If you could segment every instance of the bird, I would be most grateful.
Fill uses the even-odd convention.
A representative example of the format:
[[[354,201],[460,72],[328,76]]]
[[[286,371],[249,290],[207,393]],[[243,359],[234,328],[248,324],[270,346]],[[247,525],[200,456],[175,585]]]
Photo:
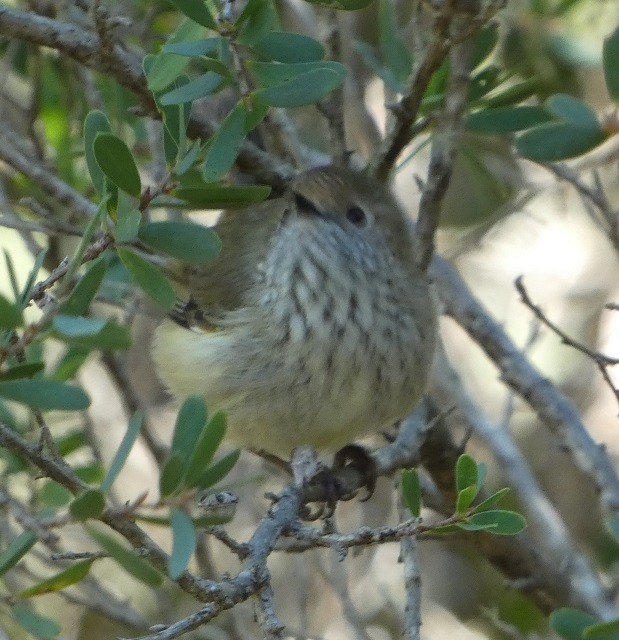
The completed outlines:
[[[223,246],[216,260],[201,266],[177,264],[170,270],[183,291],[183,305],[154,332],[152,356],[161,381],[179,401],[193,394],[204,398],[210,411],[222,411],[227,419],[226,439],[235,446],[287,459],[296,447],[309,446],[320,452],[334,452],[355,440],[393,426],[411,411],[425,391],[434,354],[437,326],[436,306],[426,274],[416,265],[412,227],[407,216],[384,185],[360,172],[336,165],[306,170],[295,177],[281,196],[243,210],[225,210],[215,228]]]

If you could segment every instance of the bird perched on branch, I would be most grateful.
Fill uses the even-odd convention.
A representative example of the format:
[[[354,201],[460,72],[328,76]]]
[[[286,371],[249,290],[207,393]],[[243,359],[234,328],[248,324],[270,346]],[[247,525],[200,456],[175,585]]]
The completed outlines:
[[[435,348],[436,314],[425,273],[416,266],[411,232],[406,216],[382,185],[366,176],[337,167],[308,170],[294,179],[283,196],[244,210],[225,211],[215,229],[222,241],[222,251],[215,261],[200,267],[181,266],[174,273],[189,295],[181,313],[161,325],[155,334],[153,355],[161,380],[180,399],[192,394],[203,396],[211,410],[222,410],[228,417],[227,439],[239,446],[287,458],[298,445],[310,445],[321,451],[334,451],[352,440],[392,425],[411,411],[424,391]]]

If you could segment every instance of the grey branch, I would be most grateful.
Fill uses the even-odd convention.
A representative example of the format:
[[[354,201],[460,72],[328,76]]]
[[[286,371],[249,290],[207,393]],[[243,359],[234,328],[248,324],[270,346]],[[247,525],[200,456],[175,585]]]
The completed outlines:
[[[444,260],[435,257],[431,269],[431,274],[436,283],[446,314],[454,319],[480,346],[499,369],[502,380],[528,403],[542,421],[559,437],[580,470],[590,478],[599,492],[603,508],[613,513],[619,513],[619,480],[611,460],[603,447],[594,442],[585,427],[577,411],[570,401],[533,367],[509,338],[501,326],[474,297],[455,269]]]

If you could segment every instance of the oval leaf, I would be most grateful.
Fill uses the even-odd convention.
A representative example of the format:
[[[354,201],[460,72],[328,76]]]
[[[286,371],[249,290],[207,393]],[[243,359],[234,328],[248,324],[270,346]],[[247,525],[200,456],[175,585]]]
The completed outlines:
[[[97,530],[92,527],[88,527],[88,532],[122,569],[140,581],[151,586],[159,586],[163,581],[163,576],[153,567],[137,555],[135,551],[125,546],[113,538]]]
[[[69,506],[69,510],[72,516],[77,520],[83,521],[92,518],[96,518],[100,516],[105,507],[105,499],[101,490],[97,489],[88,489],[76,497]]]
[[[310,62],[322,60],[325,54],[325,50],[321,43],[308,36],[294,32],[272,31],[264,36],[254,43],[253,47],[256,52],[268,59],[285,63]]]
[[[132,154],[127,145],[118,137],[110,133],[97,133],[93,145],[94,156],[101,170],[110,181],[120,189],[135,197],[139,197],[141,192],[141,180]]]
[[[522,515],[512,511],[492,510],[472,514],[466,521],[475,527],[488,527],[489,533],[501,535],[514,535],[521,532],[526,526],[526,521]]]
[[[216,23],[207,6],[202,0],[170,0],[183,14],[195,22],[207,28],[215,30],[217,27]]]
[[[123,467],[134,444],[139,434],[143,420],[143,415],[139,412],[135,412],[131,418],[126,432],[102,482],[100,488],[102,492],[108,491]]]
[[[84,410],[90,405],[90,400],[86,394],[81,388],[64,384],[65,383],[40,378],[31,380],[0,381],[0,396],[42,410]]]
[[[546,101],[546,105],[549,111],[558,118],[575,125],[594,129],[598,127],[598,121],[593,111],[584,103],[578,99],[566,94],[557,94],[552,96]]]
[[[222,480],[226,476],[229,474],[236,464],[240,456],[240,450],[236,449],[223,457],[206,469],[198,479],[195,484],[196,488],[205,489],[211,487]]]
[[[217,412],[210,420],[203,430],[192,454],[187,470],[185,481],[186,486],[190,487],[194,487],[204,473],[206,467],[212,459],[214,454],[220,445],[226,431],[227,426],[225,417],[223,413]]]
[[[568,608],[562,608],[550,614],[549,621],[551,628],[565,640],[582,640],[584,630],[589,626],[599,621],[592,615],[576,609]]]
[[[186,470],[186,460],[177,452],[171,455],[165,462],[160,475],[159,484],[160,497],[164,498],[174,493],[180,486]]]
[[[346,75],[346,68],[343,64],[336,62],[319,62],[293,63],[287,64],[270,62],[248,61],[247,66],[251,71],[259,84],[263,87],[273,87],[289,81],[311,71],[329,69],[344,79]]]
[[[103,329],[107,322],[107,320],[100,318],[95,318],[58,314],[52,319],[52,326],[57,333],[67,338],[97,335]]]
[[[168,563],[168,571],[170,578],[175,579],[179,578],[185,570],[189,561],[195,550],[196,546],[197,538],[194,526],[188,515],[183,511],[179,509],[173,509],[171,515],[171,527],[173,539],[172,550]]]
[[[230,112],[222,122],[219,128],[211,138],[205,156],[202,174],[205,182],[215,182],[224,177],[234,163],[245,137],[245,125],[246,113],[242,104],[237,104]]]
[[[145,224],[140,227],[138,235],[141,240],[153,248],[189,263],[202,264],[214,259],[219,253],[221,248],[221,242],[213,230],[203,225],[171,221],[165,221]]]
[[[478,471],[477,464],[473,458],[467,454],[463,454],[459,456],[456,465],[456,489],[459,492],[468,487],[477,485]]]
[[[475,511],[478,512],[486,510],[498,503],[510,490],[510,489],[506,487],[499,490],[475,506]]]
[[[54,620],[41,615],[31,608],[26,606],[13,606],[11,609],[11,614],[16,622],[31,635],[42,640],[50,640],[60,634],[61,629],[60,625]]]
[[[218,52],[223,40],[221,37],[212,37],[188,42],[183,42],[167,44],[162,47],[163,52],[176,54],[181,56],[196,57],[213,54]]]
[[[580,127],[564,122],[550,122],[526,131],[517,138],[516,147],[520,155],[531,160],[542,162],[551,162],[576,156],[586,153],[602,142],[606,136],[600,129]]]
[[[419,517],[421,508],[421,493],[419,476],[416,469],[404,469],[401,474],[401,481],[403,496],[406,504],[413,517]]]
[[[74,287],[67,301],[63,306],[62,312],[68,315],[79,316],[86,313],[102,282],[107,269],[107,260],[102,256],[91,263],[84,274]]]
[[[0,575],[2,575],[18,563],[21,559],[34,545],[37,541],[37,537],[32,531],[24,531],[12,541],[9,545],[0,555]]]
[[[460,490],[457,497],[456,508],[456,513],[464,513],[469,508],[477,494],[477,485],[472,485]]]
[[[170,310],[174,305],[176,297],[174,290],[169,282],[159,269],[133,252],[123,248],[118,248],[117,251],[119,258],[127,270],[137,283],[154,301],[165,309]]]
[[[328,68],[321,68],[302,74],[283,84],[255,91],[254,95],[268,105],[287,108],[309,105],[317,102],[331,91],[342,84],[344,79],[341,75]]]
[[[166,106],[188,103],[211,94],[221,86],[223,79],[221,75],[212,71],[208,72],[197,78],[189,82],[162,95],[159,99],[160,104]]]
[[[182,208],[188,208],[188,204],[191,208],[208,209],[233,208],[243,208],[249,205],[265,200],[271,192],[271,187],[266,185],[230,186],[207,185],[203,186],[181,187],[176,189],[176,196],[184,201],[176,205],[172,203],[167,206],[178,206]]]
[[[199,396],[189,396],[183,403],[176,418],[171,447],[171,452],[179,454],[184,462],[188,462],[195,448],[197,442],[201,434],[205,427],[207,418],[207,410],[205,402],[203,398]]]
[[[45,362],[31,362],[29,363],[25,363],[14,366],[8,369],[4,372],[0,374],[0,380],[12,380],[24,378],[30,378],[44,370],[45,366]]]
[[[608,92],[612,99],[619,104],[619,27],[617,27],[613,33],[604,40],[603,49],[603,63],[605,79]]]
[[[26,598],[47,593],[59,591],[82,580],[87,576],[94,559],[79,561],[67,569],[59,573],[54,576],[18,593],[15,598]]]
[[[505,134],[524,130],[548,121],[552,118],[543,106],[511,106],[491,108],[470,114],[466,122],[467,129],[480,133],[493,134]]]
[[[112,131],[106,115],[99,110],[89,111],[85,119],[83,135],[84,137],[84,148],[86,163],[93,185],[101,198],[105,191],[105,177],[95,158],[93,147],[94,141],[98,133],[108,133]]]
[[[600,640],[619,640],[619,619],[612,620],[596,623],[586,628],[583,632],[583,638],[586,640],[591,640],[595,639]]]

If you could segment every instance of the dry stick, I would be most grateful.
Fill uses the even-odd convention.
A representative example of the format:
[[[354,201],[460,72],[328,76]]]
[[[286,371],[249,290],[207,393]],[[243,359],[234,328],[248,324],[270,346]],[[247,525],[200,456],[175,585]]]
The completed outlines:
[[[435,257],[430,271],[444,306],[444,312],[459,324],[485,352],[500,370],[501,379],[528,403],[543,423],[560,438],[576,465],[593,483],[600,494],[601,507],[613,514],[619,513],[619,478],[605,449],[594,442],[583,424],[577,411],[570,401],[533,367],[509,338],[502,327],[474,297],[456,270],[443,259]]]
[[[120,44],[104,47],[97,33],[72,24],[65,23],[29,12],[25,12],[0,5],[0,35],[8,38],[21,40],[54,49],[89,68],[104,73],[129,90],[139,100],[144,114],[160,119],[151,93],[148,89],[141,65],[143,52],[129,50]],[[246,140],[242,145],[237,164],[240,169],[257,179],[281,188],[294,174],[294,169],[286,163],[270,155]],[[191,137],[208,139],[218,126],[203,114],[197,114],[189,120],[188,132]]]
[[[519,276],[515,281],[515,286],[521,297],[521,301],[532,311],[536,318],[546,326],[561,339],[564,344],[573,348],[582,353],[595,362],[605,381],[613,393],[619,404],[619,390],[614,385],[607,368],[619,364],[619,358],[614,358],[590,349],[581,343],[573,339],[561,330],[556,324],[549,320],[541,308],[534,303],[529,296],[523,282],[523,276]]]

